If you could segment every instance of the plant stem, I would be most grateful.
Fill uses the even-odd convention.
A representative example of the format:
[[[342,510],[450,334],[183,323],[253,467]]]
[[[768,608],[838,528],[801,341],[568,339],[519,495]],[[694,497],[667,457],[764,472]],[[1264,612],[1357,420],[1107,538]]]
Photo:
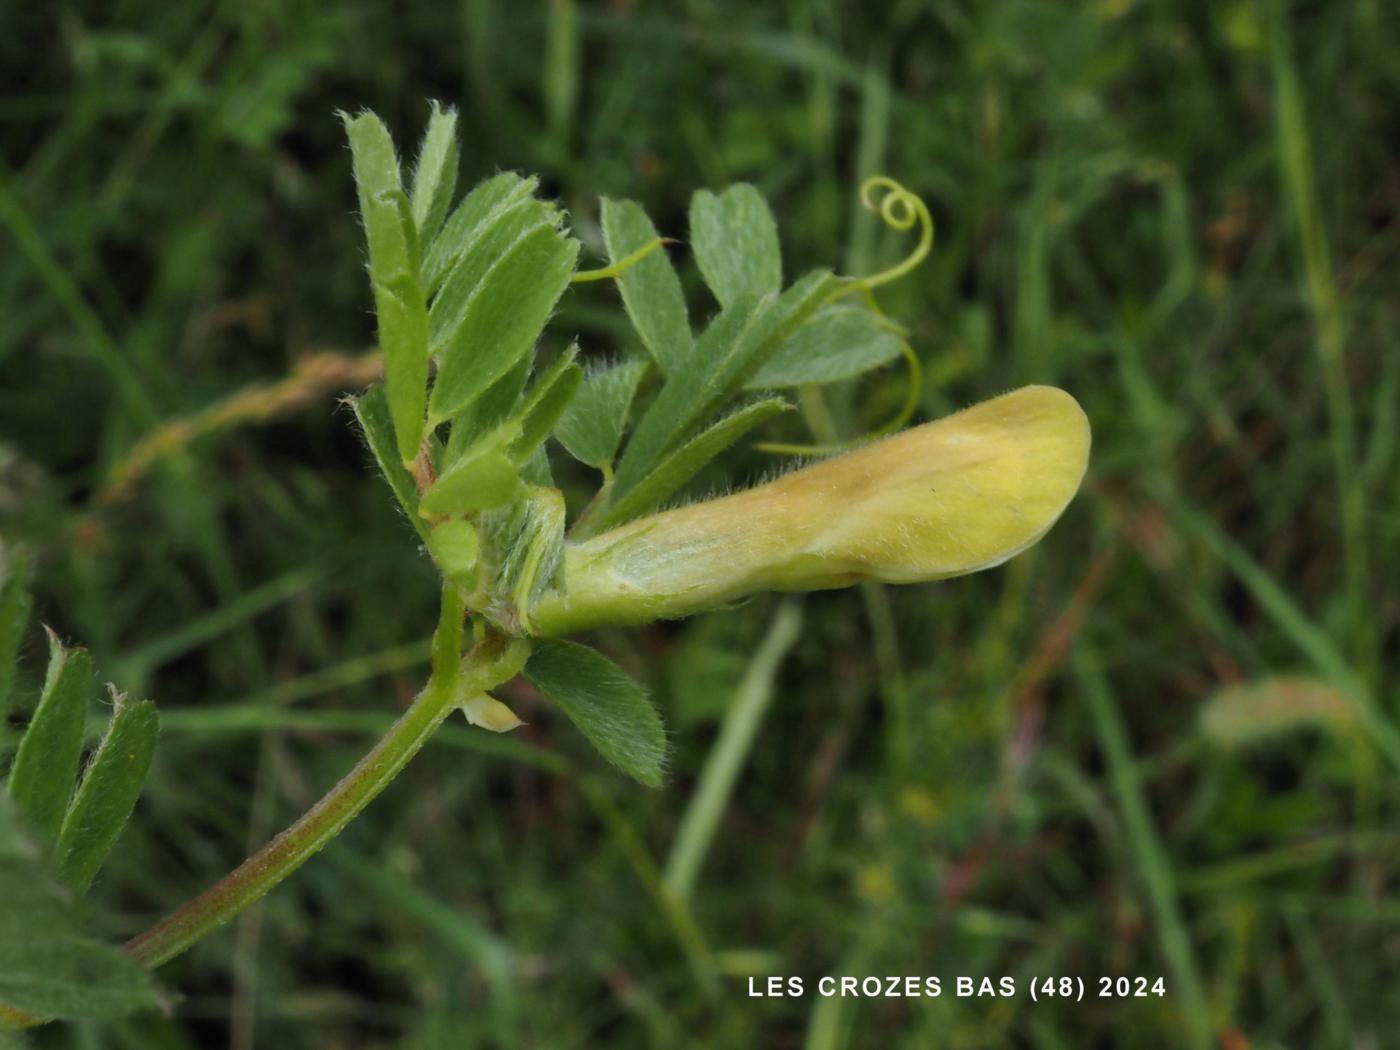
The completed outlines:
[[[463,603],[455,588],[444,587],[441,617],[434,640],[434,670],[425,688],[370,752],[335,787],[299,819],[222,880],[126,944],[126,951],[145,966],[155,967],[176,956],[265,895],[324,846],[393,780],[459,702],[511,679],[522,667],[529,648],[523,641],[489,637],[458,662],[462,637]]]

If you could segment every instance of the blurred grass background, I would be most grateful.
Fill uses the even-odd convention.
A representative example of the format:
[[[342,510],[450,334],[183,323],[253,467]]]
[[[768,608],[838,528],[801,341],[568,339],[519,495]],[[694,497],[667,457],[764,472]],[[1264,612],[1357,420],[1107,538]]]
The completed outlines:
[[[1093,1046],[1381,1047],[1400,1026],[1396,698],[1399,366],[1396,293],[1400,52],[1394,9],[1378,0],[1339,4],[895,0],[884,5],[820,2],[338,4],[125,2],[7,7],[0,62],[0,527],[40,554],[38,618],[91,647],[103,677],[159,701],[166,728],[144,801],[93,895],[122,917],[124,937],[201,889],[291,819],[347,769],[424,679],[434,579],[334,397],[363,380],[372,319],[338,109],[376,108],[409,151],[434,96],[462,109],[464,183],[506,167],[539,171],[598,260],[597,198],[630,195],[678,238],[691,191],[750,179],[774,202],[791,274],[819,264],[870,273],[907,247],[857,208],[859,179],[885,172],[926,196],[940,228],[933,260],[881,298],[907,324],[929,374],[924,419],[1032,380],[1066,386],[1092,417],[1097,448],[1086,490],[1042,545],[998,571],[937,585],[756,600],[733,612],[594,639],[651,686],[673,733],[670,783],[651,794],[611,773],[528,688],[510,697],[529,728],[502,740],[455,723],[334,846],[242,919],[161,972],[184,996],[171,1017],[44,1032],[45,1047]],[[1015,976],[1016,999],[820,999],[811,989],[826,973]],[[613,289],[588,285],[569,294],[550,338],[579,333],[587,354],[614,354],[630,337]],[[1165,977],[1166,998],[1029,1002],[1027,980],[1057,974]],[[835,426],[858,435],[897,411],[907,377],[895,366],[832,400]],[[749,998],[749,976],[803,975],[806,998]],[[130,469],[137,442],[174,419],[147,468]],[[730,460],[738,478],[772,467],[748,451]]]

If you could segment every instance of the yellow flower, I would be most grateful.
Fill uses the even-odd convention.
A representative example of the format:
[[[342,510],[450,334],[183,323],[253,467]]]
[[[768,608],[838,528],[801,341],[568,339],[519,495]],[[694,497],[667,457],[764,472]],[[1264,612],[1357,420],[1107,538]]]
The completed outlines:
[[[561,587],[542,595],[531,614],[536,634],[557,635],[602,625],[626,625],[684,616],[717,607],[761,590],[801,591],[845,586],[863,580],[909,583],[946,578],[996,566],[1038,541],[1061,514],[1080,486],[1091,446],[1088,419],[1071,395],[1052,387],[1029,386],[730,496],[705,501],[637,520],[565,549]]]

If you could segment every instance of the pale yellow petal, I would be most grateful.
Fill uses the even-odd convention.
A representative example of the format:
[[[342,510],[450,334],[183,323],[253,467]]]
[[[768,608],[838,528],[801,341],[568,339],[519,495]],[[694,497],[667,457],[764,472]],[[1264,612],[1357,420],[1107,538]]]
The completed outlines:
[[[508,706],[491,696],[483,693],[461,704],[460,708],[470,724],[497,733],[509,732],[524,724]]]
[[[533,614],[539,633],[558,634],[602,624],[627,624],[682,616],[719,606],[759,590],[808,590],[843,586],[863,580],[908,583],[945,578],[996,566],[1038,541],[1058,518],[1078,490],[1087,466],[1091,438],[1087,418],[1071,395],[1052,387],[1029,386],[737,494],[646,517],[565,549],[563,589],[544,596]]]

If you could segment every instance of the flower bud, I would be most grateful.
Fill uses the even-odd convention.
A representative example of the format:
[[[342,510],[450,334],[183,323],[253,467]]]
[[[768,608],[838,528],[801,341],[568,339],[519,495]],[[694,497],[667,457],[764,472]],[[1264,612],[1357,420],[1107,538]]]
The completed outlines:
[[[508,706],[486,693],[482,693],[462,702],[459,707],[470,724],[497,733],[507,733],[525,724]]]
[[[566,549],[559,588],[543,594],[533,609],[532,626],[541,635],[557,635],[602,625],[626,625],[679,617],[712,609],[761,590],[801,591],[846,586],[862,580],[908,583],[952,577],[999,565],[1039,540],[1061,514],[1077,490],[1085,472],[1090,445],[1089,422],[1074,398],[1057,388],[1032,385],[741,492],[639,519]]]

